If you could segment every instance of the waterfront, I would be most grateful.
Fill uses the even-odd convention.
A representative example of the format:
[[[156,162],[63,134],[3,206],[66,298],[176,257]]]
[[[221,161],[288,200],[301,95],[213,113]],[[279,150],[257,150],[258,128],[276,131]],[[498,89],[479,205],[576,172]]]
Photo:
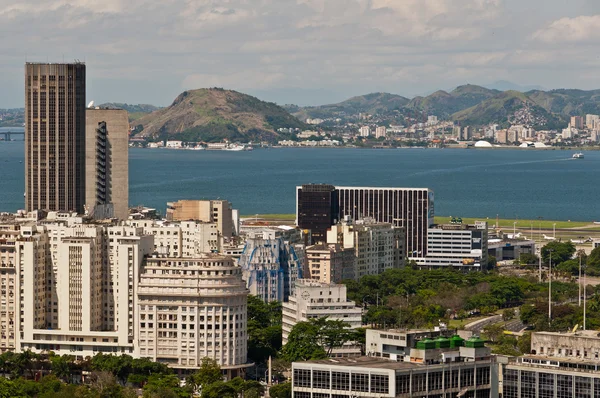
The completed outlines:
[[[595,206],[599,192],[595,182],[600,169],[600,151],[585,152],[585,160],[571,160],[572,151],[441,149],[402,149],[382,150],[360,149],[270,149],[241,152],[215,151],[192,151],[131,148],[130,153],[130,203],[156,207],[164,214],[167,201],[190,198],[217,198],[228,199],[244,214],[267,213],[293,213],[295,209],[295,186],[304,183],[330,183],[339,185],[408,187],[428,187],[435,191],[435,213],[439,215],[490,217],[512,218],[574,220],[589,221],[600,220],[600,210]],[[1,183],[0,188],[0,211],[14,211],[23,207],[23,141],[0,142]]]

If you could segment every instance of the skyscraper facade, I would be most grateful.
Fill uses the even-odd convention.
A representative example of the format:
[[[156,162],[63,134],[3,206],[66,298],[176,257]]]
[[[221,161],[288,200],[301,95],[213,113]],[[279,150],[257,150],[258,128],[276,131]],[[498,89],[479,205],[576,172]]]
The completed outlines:
[[[339,220],[339,207],[338,192],[335,186],[323,184],[307,184],[297,188],[297,224],[300,228],[310,230],[311,232],[311,244],[321,243],[326,241],[326,236],[327,230]]]
[[[85,198],[85,119],[86,69],[84,63],[58,64],[26,63],[25,68],[25,205],[27,211],[39,209],[54,211],[83,211]]]
[[[98,219],[107,218],[127,219],[128,215],[128,151],[129,123],[127,110],[117,109],[90,109],[86,109],[86,153],[85,178],[86,194],[85,203],[87,212]]]
[[[427,233],[428,227],[434,224],[434,196],[432,191],[426,188],[391,188],[369,187],[334,187],[319,184],[297,187],[297,225],[303,228],[312,230],[313,243],[320,241],[325,242],[327,230],[340,220],[348,219],[355,220],[366,218],[372,218],[378,222],[388,223],[395,227],[404,227],[406,241],[405,250],[408,257],[427,255]],[[326,194],[320,192],[327,187]]]

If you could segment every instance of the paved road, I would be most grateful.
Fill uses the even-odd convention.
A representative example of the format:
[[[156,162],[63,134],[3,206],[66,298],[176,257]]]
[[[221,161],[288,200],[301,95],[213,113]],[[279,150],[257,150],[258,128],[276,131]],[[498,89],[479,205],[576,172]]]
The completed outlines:
[[[465,325],[465,330],[467,330],[471,331],[476,334],[480,334],[481,332],[487,325],[495,323],[502,321],[502,316],[500,315],[494,315]]]

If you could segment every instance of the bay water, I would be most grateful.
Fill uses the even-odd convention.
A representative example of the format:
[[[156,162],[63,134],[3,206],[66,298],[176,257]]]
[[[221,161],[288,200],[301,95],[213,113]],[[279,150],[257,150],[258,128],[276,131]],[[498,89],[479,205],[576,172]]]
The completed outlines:
[[[143,205],[156,208],[164,215],[167,202],[182,199],[227,199],[244,215],[295,212],[295,186],[308,183],[327,183],[335,185],[379,187],[427,187],[435,192],[435,214],[444,216],[534,219],[541,217],[545,219],[584,221],[600,220],[599,198],[600,152],[587,151],[583,160],[572,160],[573,151],[561,150],[459,149],[375,149],[277,148],[238,152],[224,151],[200,151],[130,148],[130,205]],[[0,211],[16,211],[24,206],[24,143],[20,141],[0,142]]]

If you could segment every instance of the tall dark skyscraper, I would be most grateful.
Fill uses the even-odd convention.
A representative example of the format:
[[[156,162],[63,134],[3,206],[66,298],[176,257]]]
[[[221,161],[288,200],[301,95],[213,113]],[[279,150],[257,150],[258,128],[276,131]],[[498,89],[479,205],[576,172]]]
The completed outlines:
[[[51,211],[72,211],[83,212],[85,200],[85,142],[86,120],[85,114],[86,104],[86,66],[82,63],[58,64],[28,63],[25,66],[25,204],[27,212],[39,209]]]
[[[338,220],[348,217],[354,220],[369,217],[379,222],[389,223],[395,226],[404,228],[406,232],[406,252],[408,257],[419,256],[425,256],[427,252],[427,230],[434,222],[434,197],[433,192],[425,188],[391,188],[369,187],[336,187],[329,185],[305,185],[297,188],[297,224],[302,228],[311,229],[314,237],[316,230],[317,238],[313,241],[326,241],[326,231]],[[328,195],[312,193],[327,189]],[[305,192],[310,194],[306,199]]]
[[[311,244],[326,241],[327,230],[339,220],[339,214],[338,193],[334,186],[322,184],[312,184],[297,187],[297,222],[299,227],[303,229],[307,229],[311,231]]]

